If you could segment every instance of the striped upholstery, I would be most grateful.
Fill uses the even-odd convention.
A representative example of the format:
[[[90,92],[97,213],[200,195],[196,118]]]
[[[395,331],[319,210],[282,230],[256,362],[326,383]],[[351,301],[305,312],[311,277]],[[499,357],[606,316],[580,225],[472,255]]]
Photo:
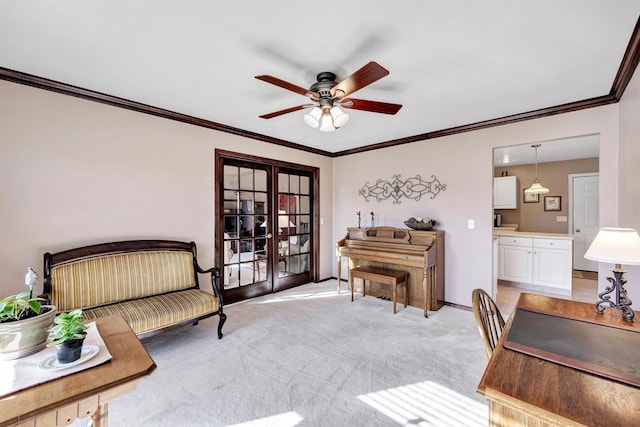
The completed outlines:
[[[196,285],[192,254],[185,251],[138,251],[128,253],[95,257],[52,267],[51,278],[52,291],[50,297],[51,303],[57,306],[59,311],[66,311],[78,308],[86,309],[178,290],[192,288]]]
[[[219,307],[218,299],[210,293],[196,289],[182,291],[143,298],[95,308],[83,311],[85,319],[90,320],[100,317],[118,314],[123,316],[136,334],[144,333],[199,317],[217,311]]]

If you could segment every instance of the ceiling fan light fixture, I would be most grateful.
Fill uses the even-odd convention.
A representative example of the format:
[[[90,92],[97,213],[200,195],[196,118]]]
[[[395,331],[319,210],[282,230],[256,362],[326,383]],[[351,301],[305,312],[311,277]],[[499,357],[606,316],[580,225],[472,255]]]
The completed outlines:
[[[349,115],[341,110],[338,106],[334,106],[330,109],[330,113],[333,120],[333,124],[335,128],[339,128],[341,127],[348,122],[349,118]]]
[[[324,111],[320,119],[320,126],[319,130],[323,132],[331,132],[335,130],[336,128],[333,123],[333,119],[329,111]]]
[[[317,81],[307,89],[270,75],[259,75],[254,78],[304,96],[310,99],[313,103],[308,103],[261,115],[259,117],[265,119],[270,119],[286,114],[313,107],[311,111],[304,116],[304,121],[311,127],[326,132],[334,131],[346,124],[350,116],[337,106],[341,105],[345,108],[352,108],[358,110],[386,114],[396,114],[403,105],[376,101],[346,98],[353,93],[375,82],[389,74],[389,71],[374,61],[371,61],[341,81],[336,81],[336,74],[332,72],[322,72],[317,75]]]
[[[314,128],[318,128],[320,125],[321,118],[322,114],[322,109],[319,107],[314,107],[309,113],[304,116],[304,120],[310,127]]]

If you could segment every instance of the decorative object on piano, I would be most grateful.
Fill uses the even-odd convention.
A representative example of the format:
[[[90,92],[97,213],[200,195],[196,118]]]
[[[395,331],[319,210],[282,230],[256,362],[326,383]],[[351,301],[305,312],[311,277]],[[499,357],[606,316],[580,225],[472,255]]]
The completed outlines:
[[[356,213],[358,217],[358,228],[361,228],[361,212],[359,211]]]
[[[435,226],[436,221],[429,218],[421,218],[419,217],[417,218],[412,217],[407,220],[403,223],[408,227],[415,230],[429,230]]]
[[[419,201],[424,194],[431,194],[431,199],[433,199],[442,191],[446,191],[446,184],[442,184],[433,174],[431,181],[423,181],[420,174],[403,181],[400,174],[393,176],[393,181],[384,181],[379,179],[372,185],[367,181],[358,194],[365,198],[367,202],[369,197],[373,197],[379,202],[387,199],[391,197],[394,204],[401,204],[400,200],[403,196],[409,199],[413,199]]]
[[[374,227],[375,225],[374,216],[375,216],[373,211],[371,212],[370,213],[371,216],[370,227]]]
[[[627,321],[633,322],[634,313],[631,307],[632,302],[628,297],[624,285],[627,281],[622,277],[625,271],[620,264],[640,265],[640,237],[634,228],[601,228],[584,256],[587,259],[601,262],[614,263],[614,268],[611,270],[616,278],[606,277],[611,285],[606,287],[605,291],[599,294],[599,299],[595,305],[598,313],[602,315],[606,304],[619,310]],[[615,292],[615,304],[609,294]]]

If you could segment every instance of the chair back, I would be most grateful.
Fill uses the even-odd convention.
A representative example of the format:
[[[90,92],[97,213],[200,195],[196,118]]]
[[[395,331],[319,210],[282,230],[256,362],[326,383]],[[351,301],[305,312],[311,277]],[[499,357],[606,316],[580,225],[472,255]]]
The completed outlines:
[[[473,289],[472,300],[473,310],[476,322],[484,343],[487,356],[490,358],[495,348],[505,326],[505,322],[497,306],[489,294],[482,289]]]

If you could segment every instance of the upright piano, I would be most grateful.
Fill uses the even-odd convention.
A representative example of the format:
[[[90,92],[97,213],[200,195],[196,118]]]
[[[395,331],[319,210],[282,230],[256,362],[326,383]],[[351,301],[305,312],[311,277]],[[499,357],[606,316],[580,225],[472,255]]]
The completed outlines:
[[[366,228],[349,228],[345,237],[336,243],[338,290],[342,279],[342,257],[348,258],[348,269],[364,266],[368,266],[407,271],[409,275],[408,285],[409,299],[409,305],[422,308],[426,317],[429,310],[437,310],[444,305],[444,230],[414,230],[383,226]],[[375,286],[367,286],[367,294],[379,297],[390,298],[391,290],[379,284]]]

